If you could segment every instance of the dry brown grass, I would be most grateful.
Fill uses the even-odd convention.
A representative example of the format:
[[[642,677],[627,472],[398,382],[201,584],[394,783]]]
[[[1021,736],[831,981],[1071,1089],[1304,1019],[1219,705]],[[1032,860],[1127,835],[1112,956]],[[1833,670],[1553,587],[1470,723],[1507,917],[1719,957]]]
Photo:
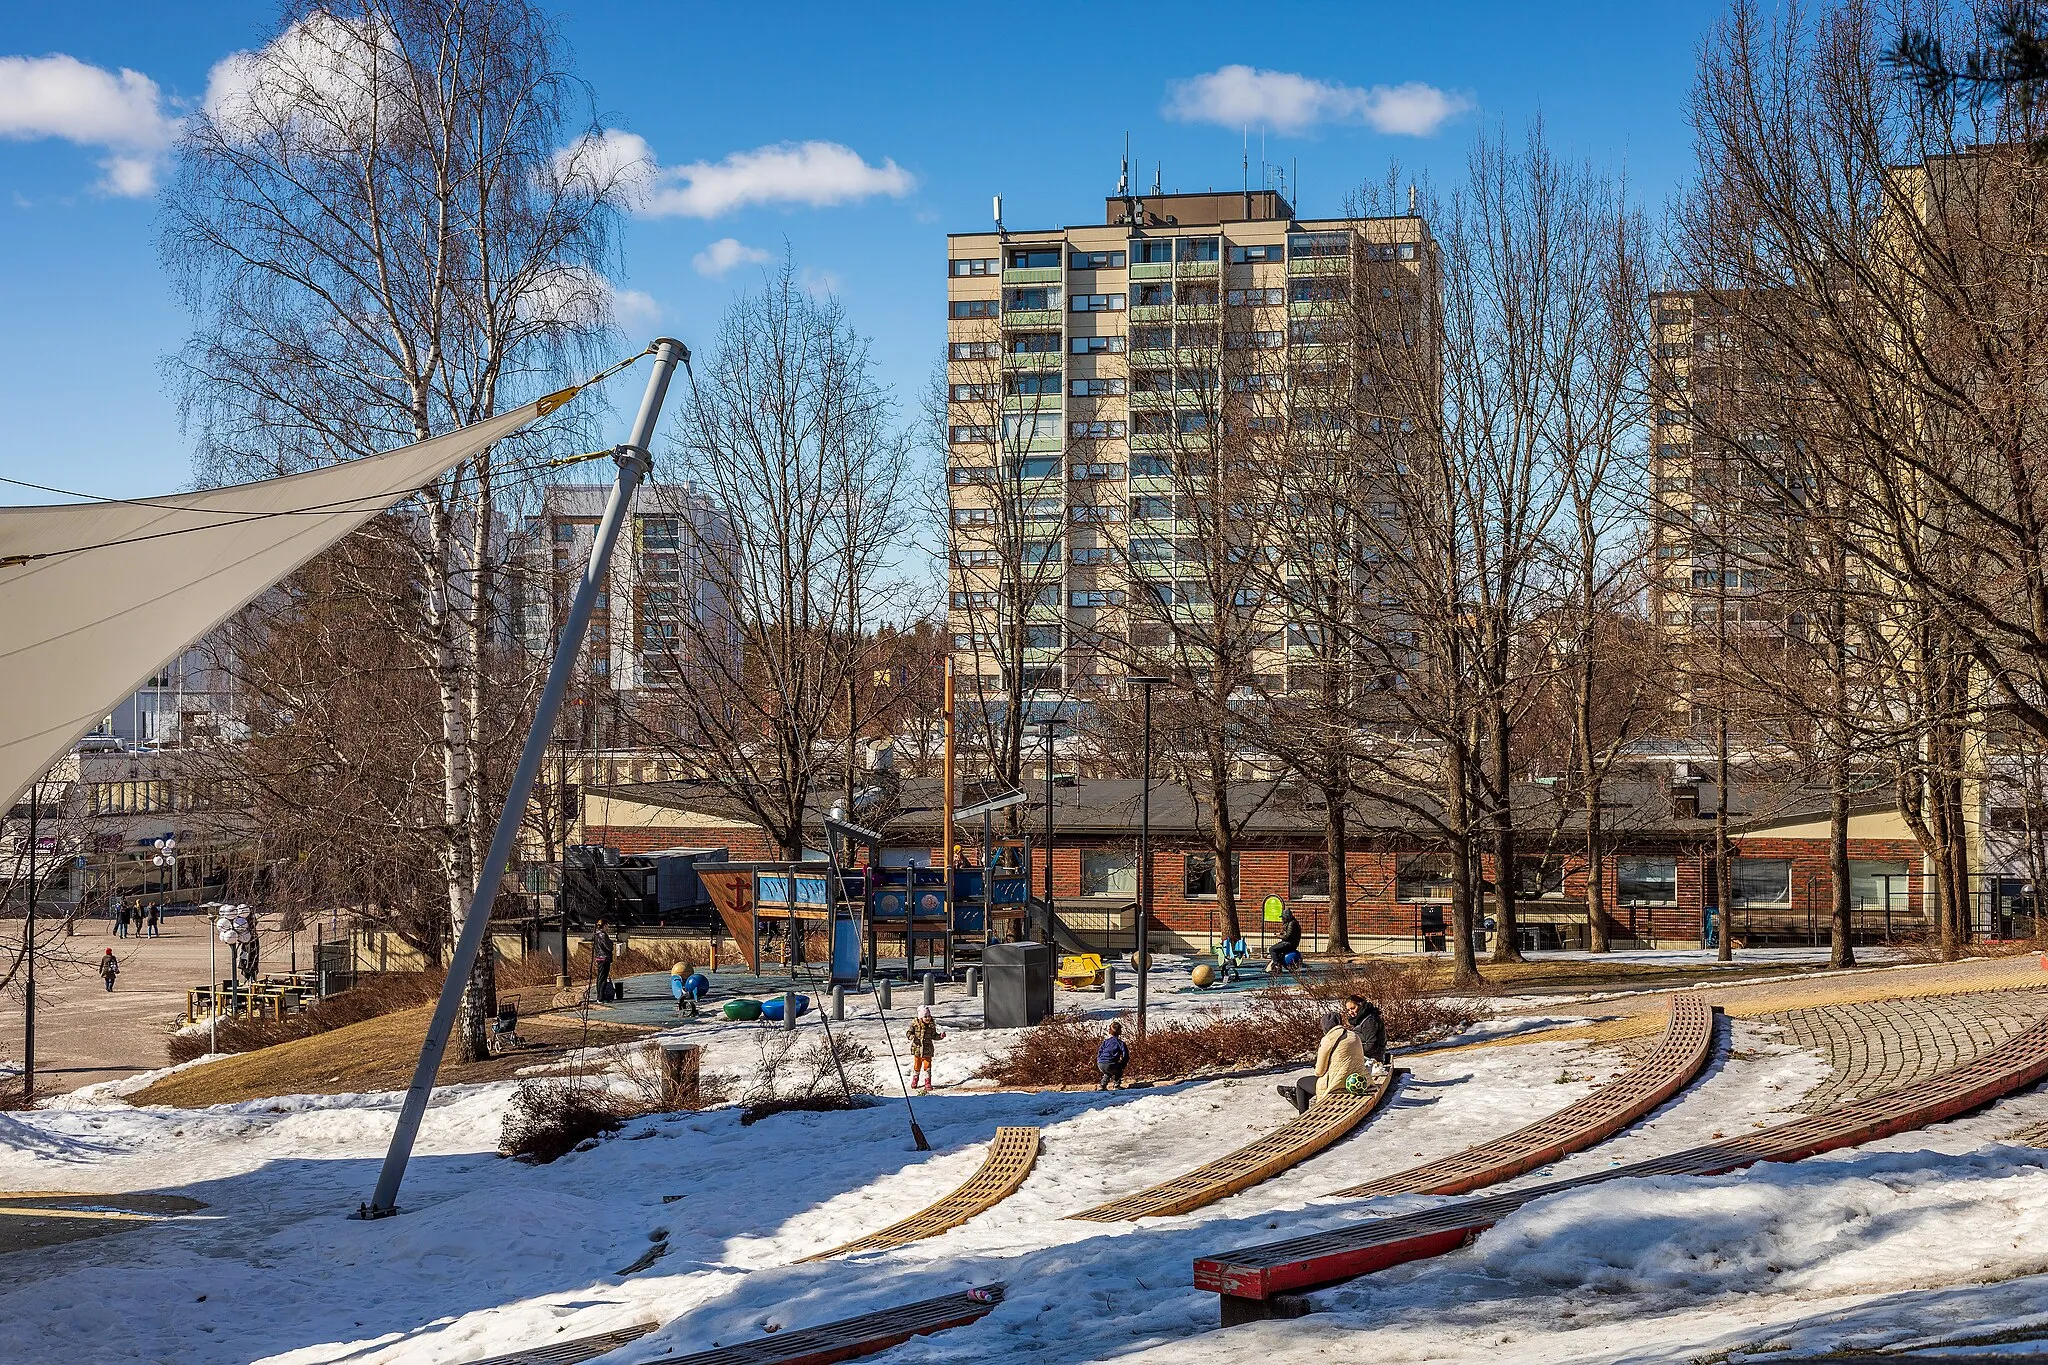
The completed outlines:
[[[166,1053],[172,1064],[187,1062],[207,1053],[217,1032],[218,1052],[242,1053],[325,1032],[432,1001],[439,991],[446,973],[391,973],[367,977],[359,984],[319,1002],[298,1013],[275,1019],[252,1017],[223,1018],[213,1032],[176,1033],[166,1042]]]
[[[1323,1034],[1323,1015],[1354,993],[1375,1002],[1383,1013],[1390,1043],[1418,1043],[1439,1039],[1474,1021],[1479,1013],[1466,1004],[1442,998],[1415,967],[1370,961],[1321,972],[1304,986],[1271,986],[1254,993],[1246,1010],[1232,1014],[1217,1006],[1198,1021],[1173,1020],[1153,1027],[1140,1043],[1127,1023],[1125,1037],[1132,1050],[1127,1079],[1166,1080],[1291,1060],[1312,1051]],[[1068,1084],[1095,1080],[1094,1055],[1107,1031],[1102,1022],[1070,1012],[1049,1017],[983,1066],[977,1074],[1005,1085],[1024,1086]]]
[[[615,951],[611,975],[614,980],[633,975],[657,972],[666,973],[679,961],[694,968],[703,966],[698,955],[685,946],[678,944],[658,951],[630,945]],[[521,959],[500,961],[495,974],[500,987],[552,987],[557,980],[558,970],[555,959],[544,953],[534,952]],[[577,948],[571,955],[570,977],[574,982],[586,983],[594,979],[594,969],[588,945]]]
[[[199,1107],[301,1093],[333,1094],[400,1089],[409,1083],[431,1012],[431,1005],[421,1005],[205,1064],[164,1078],[129,1098],[136,1104]],[[524,1067],[549,1061],[579,1047],[608,1045],[644,1035],[647,1028],[586,1021],[574,1012],[522,1017],[518,1031],[531,1045],[475,1063],[458,1062],[451,1051],[438,1072],[438,1085],[508,1079]]]

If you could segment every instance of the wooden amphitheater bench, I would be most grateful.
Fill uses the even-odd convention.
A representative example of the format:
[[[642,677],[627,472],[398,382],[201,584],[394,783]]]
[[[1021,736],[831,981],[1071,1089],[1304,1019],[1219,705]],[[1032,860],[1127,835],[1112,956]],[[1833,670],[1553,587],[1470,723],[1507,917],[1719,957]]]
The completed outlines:
[[[1674,1174],[1715,1175],[1741,1169],[1760,1161],[1790,1161],[1875,1140],[1955,1117],[2048,1077],[2048,1019],[1965,1065],[1874,1097],[1841,1103],[1822,1112],[1740,1137],[1604,1171],[1462,1201],[1408,1215],[1365,1219],[1355,1224],[1197,1259],[1194,1264],[1195,1286],[1220,1294],[1223,1326],[1264,1318],[1295,1316],[1308,1309],[1298,1292],[1331,1285],[1395,1265],[1439,1255],[1467,1244],[1500,1219],[1547,1195],[1620,1179]]]
[[[1040,1132],[1035,1127],[998,1127],[984,1162],[976,1174],[946,1197],[919,1212],[864,1237],[801,1259],[815,1261],[852,1253],[894,1247],[934,1236],[960,1225],[1014,1193],[1030,1173],[1040,1149]]]
[[[1714,1031],[1714,1010],[1695,993],[1673,994],[1666,1028],[1653,1052],[1611,1083],[1552,1115],[1487,1143],[1406,1170],[1333,1192],[1336,1197],[1366,1197],[1412,1193],[1460,1194],[1505,1181],[1608,1138],[1659,1107],[1691,1083],[1711,1056]]]
[[[1373,1091],[1363,1096],[1339,1091],[1319,1098],[1304,1114],[1257,1141],[1180,1176],[1069,1216],[1076,1219],[1106,1222],[1185,1213],[1244,1190],[1286,1170],[1327,1148],[1358,1126],[1384,1103],[1406,1073],[1397,1069],[1386,1073]]]
[[[825,1365],[875,1354],[912,1338],[974,1323],[994,1309],[1002,1300],[1005,1285],[995,1284],[818,1326],[775,1333],[748,1342],[676,1356],[661,1356],[664,1365]],[[550,1344],[479,1361],[472,1365],[578,1365],[654,1332],[656,1324],[641,1324],[617,1331]]]

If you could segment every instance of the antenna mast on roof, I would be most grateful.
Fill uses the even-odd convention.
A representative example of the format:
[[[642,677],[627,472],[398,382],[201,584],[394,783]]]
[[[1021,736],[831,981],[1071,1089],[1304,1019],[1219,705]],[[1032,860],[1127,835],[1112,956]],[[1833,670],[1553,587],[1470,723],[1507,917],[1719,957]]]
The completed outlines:
[[[1151,192],[1155,197],[1161,194],[1161,180],[1164,161],[1155,163],[1155,175]]]
[[[1125,137],[1124,150],[1116,196],[1120,198],[1128,197],[1129,191],[1129,148],[1130,136],[1127,130]]]

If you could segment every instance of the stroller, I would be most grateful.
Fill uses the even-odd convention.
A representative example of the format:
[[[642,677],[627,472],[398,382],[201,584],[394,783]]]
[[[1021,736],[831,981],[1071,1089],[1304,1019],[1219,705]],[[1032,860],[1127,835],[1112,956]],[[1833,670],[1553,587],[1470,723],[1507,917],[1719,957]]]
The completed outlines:
[[[1242,979],[1242,973],[1251,956],[1247,940],[1241,937],[1223,943],[1217,952],[1219,981],[1235,983]]]

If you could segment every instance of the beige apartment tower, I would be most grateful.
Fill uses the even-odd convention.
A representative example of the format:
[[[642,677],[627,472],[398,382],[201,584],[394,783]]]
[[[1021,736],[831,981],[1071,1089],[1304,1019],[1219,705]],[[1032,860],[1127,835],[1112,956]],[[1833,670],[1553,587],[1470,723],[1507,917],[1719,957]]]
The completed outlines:
[[[948,237],[948,350],[949,618],[956,671],[985,700],[1021,693],[1028,716],[1098,695],[1127,672],[1131,595],[1137,578],[1171,598],[1174,564],[1196,515],[1185,480],[1175,481],[1168,462],[1218,416],[1217,391],[1256,395],[1258,415],[1237,422],[1279,430],[1351,409],[1361,351],[1348,338],[1361,290],[1393,302],[1412,338],[1434,296],[1435,249],[1420,217],[1299,220],[1279,192],[1111,196],[1100,224],[958,234]],[[1274,620],[1272,677],[1285,678],[1284,620]],[[1183,590],[1179,611],[1205,610]]]

